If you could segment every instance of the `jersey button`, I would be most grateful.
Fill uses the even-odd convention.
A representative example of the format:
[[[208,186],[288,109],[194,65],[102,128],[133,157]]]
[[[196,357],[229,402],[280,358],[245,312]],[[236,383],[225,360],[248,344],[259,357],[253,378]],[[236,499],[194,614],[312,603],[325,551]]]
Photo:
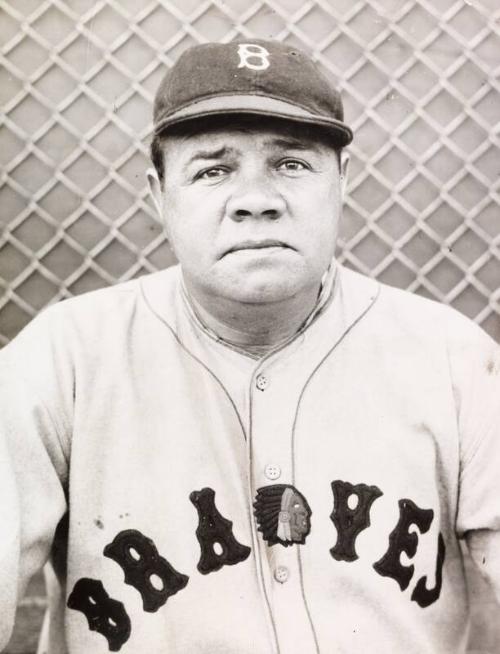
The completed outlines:
[[[256,379],[256,387],[261,391],[265,391],[269,384],[269,381],[267,377],[263,374],[259,374]]]
[[[276,464],[274,464],[270,463],[265,466],[265,468],[264,472],[266,477],[270,480],[274,480],[278,479],[281,475],[281,467]]]
[[[276,581],[283,584],[284,583],[289,579],[290,573],[288,568],[284,566],[279,566],[275,569],[274,573],[274,577]]]

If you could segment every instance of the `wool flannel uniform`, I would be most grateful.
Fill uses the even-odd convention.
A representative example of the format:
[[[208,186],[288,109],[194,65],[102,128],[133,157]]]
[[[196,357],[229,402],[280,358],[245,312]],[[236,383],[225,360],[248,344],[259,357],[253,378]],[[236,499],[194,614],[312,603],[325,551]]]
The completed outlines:
[[[152,653],[380,654],[390,652],[452,654],[465,653],[468,631],[468,603],[461,539],[500,597],[500,356],[498,348],[476,325],[446,306],[388,287],[336,265],[332,295],[312,321],[280,347],[257,360],[213,338],[186,303],[178,267],[62,302],[42,312],[0,355],[0,478],[2,527],[0,545],[0,650],[7,643],[16,605],[30,577],[49,559],[51,563],[50,609],[40,650],[56,654]]]

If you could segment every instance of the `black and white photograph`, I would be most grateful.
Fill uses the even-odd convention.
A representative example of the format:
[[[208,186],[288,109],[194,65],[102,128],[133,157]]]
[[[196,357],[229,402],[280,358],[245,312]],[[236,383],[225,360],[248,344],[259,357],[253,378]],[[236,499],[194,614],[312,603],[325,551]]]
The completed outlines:
[[[500,4],[491,0],[1,0],[0,17],[0,653],[13,654],[500,654]]]

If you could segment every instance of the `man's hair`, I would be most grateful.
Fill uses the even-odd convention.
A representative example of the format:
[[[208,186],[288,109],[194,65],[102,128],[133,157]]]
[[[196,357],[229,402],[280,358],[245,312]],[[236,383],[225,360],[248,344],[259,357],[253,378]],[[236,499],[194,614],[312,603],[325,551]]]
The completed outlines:
[[[274,126],[279,126],[282,130],[284,124],[291,135],[300,134],[314,141],[322,143],[330,147],[336,152],[340,171],[341,154],[342,148],[336,141],[334,135],[328,128],[318,125],[257,115],[241,115],[217,115],[173,125],[163,132],[154,135],[150,145],[150,158],[163,187],[165,176],[165,142],[171,137],[191,136],[219,129],[262,129],[264,125],[270,129]]]

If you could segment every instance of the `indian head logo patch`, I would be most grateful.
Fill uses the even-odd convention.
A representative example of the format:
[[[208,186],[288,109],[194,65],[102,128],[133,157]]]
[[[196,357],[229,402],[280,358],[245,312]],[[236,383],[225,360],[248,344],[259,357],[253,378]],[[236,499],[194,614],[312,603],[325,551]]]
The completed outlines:
[[[304,544],[307,536],[310,532],[311,524],[310,520],[312,512],[305,498],[293,485],[278,484],[264,487],[257,489],[257,496],[254,505],[254,513],[258,526],[258,530],[262,532],[264,540],[271,546],[278,543],[286,547],[295,544]]]

